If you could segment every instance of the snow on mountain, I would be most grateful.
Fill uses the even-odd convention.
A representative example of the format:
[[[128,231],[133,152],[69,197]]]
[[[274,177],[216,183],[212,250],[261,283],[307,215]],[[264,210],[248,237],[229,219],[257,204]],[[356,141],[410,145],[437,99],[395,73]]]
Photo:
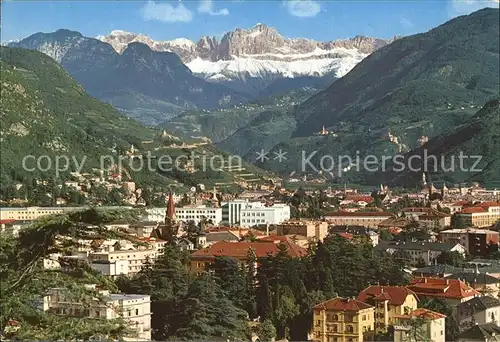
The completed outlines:
[[[292,78],[300,76],[322,76],[329,74],[341,77],[347,73],[358,63],[369,54],[382,46],[387,45],[387,41],[381,39],[358,36],[350,39],[327,42],[320,42],[309,39],[299,38],[285,38],[275,29],[260,22],[248,30],[239,28],[226,33],[220,41],[213,37],[201,37],[197,43],[184,38],[165,41],[154,41],[149,36],[122,31],[112,31],[109,35],[96,38],[110,44],[118,53],[122,53],[131,42],[140,42],[149,45],[153,50],[175,52],[194,74],[213,82],[236,80],[243,80],[248,77],[255,77],[270,80],[282,77]]]
[[[231,60],[219,60],[214,62],[197,58],[187,64],[188,68],[195,74],[204,76],[207,80],[216,81],[223,79],[229,79],[243,76],[250,77],[263,77],[270,73],[281,77],[292,78],[300,76],[323,76],[327,74],[332,74],[337,78],[341,77],[347,73],[367,55],[354,50],[350,50],[342,49],[341,53],[331,51],[320,54],[309,53],[301,55],[297,53],[291,56],[277,57],[281,55],[273,54],[233,56]],[[264,57],[274,57],[269,59]]]

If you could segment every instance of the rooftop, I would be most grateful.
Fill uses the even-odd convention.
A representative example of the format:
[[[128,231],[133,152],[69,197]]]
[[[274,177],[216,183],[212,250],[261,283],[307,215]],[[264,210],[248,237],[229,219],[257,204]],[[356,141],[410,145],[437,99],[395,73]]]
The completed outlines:
[[[463,312],[467,312],[471,309],[476,313],[481,312],[489,308],[500,307],[500,299],[489,296],[484,296],[482,297],[476,297],[469,300],[465,302],[461,303],[457,306],[458,310]]]
[[[455,273],[444,278],[447,279],[456,279],[464,281],[469,284],[499,284],[500,286],[500,279],[497,278],[485,273],[465,272],[461,272],[459,273]]]
[[[446,315],[433,311],[423,308],[419,308],[406,315],[397,315],[396,317],[405,319],[418,318],[423,318],[433,320],[447,317]]]
[[[441,230],[439,234],[448,234],[446,233],[453,234],[463,234],[467,233],[480,234],[499,234],[498,232],[486,229],[466,228],[462,229],[450,229],[442,231]]]
[[[328,213],[323,216],[327,217],[392,217],[395,215],[394,214],[387,212],[362,212],[359,211],[355,212],[334,212]]]
[[[405,287],[401,286],[388,286],[372,285],[361,291],[357,299],[360,301],[365,302],[372,300],[379,301],[383,301],[388,300],[389,304],[398,306],[404,303],[408,295],[413,295],[417,297],[415,293],[409,289]]]
[[[121,300],[124,301],[141,299],[150,300],[150,295],[136,294],[110,294],[106,297],[110,300],[113,301],[117,301]]]
[[[338,311],[348,311],[357,312],[365,309],[374,308],[370,305],[356,299],[337,297],[318,304],[313,307],[315,309],[320,309]]]
[[[434,297],[450,298],[461,299],[480,295],[481,294],[460,280],[452,279],[431,278],[427,277],[422,277],[413,280],[409,286],[407,287],[418,295]]]
[[[388,249],[416,250],[429,251],[427,250],[444,252],[447,251],[451,251],[456,245],[447,244],[438,242],[417,242],[395,241],[382,241],[377,245],[377,249],[378,248],[387,250]]]
[[[285,245],[288,254],[292,257],[297,257],[304,256],[308,253],[305,249],[289,241],[285,241],[279,244],[273,241],[255,242],[232,242],[220,241],[207,248],[197,251],[191,254],[191,258],[195,259],[200,258],[224,256],[242,259],[246,258],[250,250],[252,249],[258,259],[264,257],[277,254],[280,249],[280,245]]]
[[[500,341],[500,327],[493,323],[487,323],[482,325],[476,325],[458,335],[457,338],[460,339],[472,341],[478,340],[483,341]]]

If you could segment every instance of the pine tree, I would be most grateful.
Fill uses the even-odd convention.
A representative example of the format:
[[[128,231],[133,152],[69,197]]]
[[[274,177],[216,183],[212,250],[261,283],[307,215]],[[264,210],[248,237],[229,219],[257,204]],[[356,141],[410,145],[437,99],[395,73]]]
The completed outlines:
[[[118,232],[109,231],[104,224],[119,219],[132,220],[134,215],[127,211],[107,211],[91,209],[41,218],[20,232],[18,237],[3,237],[0,242],[0,283],[3,295],[0,300],[0,331],[4,332],[9,321],[19,322],[19,329],[13,330],[1,337],[19,340],[87,340],[93,337],[121,338],[129,332],[123,319],[110,320],[82,317],[58,316],[49,311],[45,312],[34,307],[34,301],[41,299],[50,288],[65,288],[65,296],[73,301],[89,305],[95,299],[104,300],[98,292],[83,286],[90,283],[101,285],[113,292],[117,290],[113,283],[89,267],[80,263],[59,261],[68,271],[43,269],[43,259],[55,254],[65,255],[77,248],[79,239],[88,240],[96,238],[106,238],[127,239],[128,237]]]

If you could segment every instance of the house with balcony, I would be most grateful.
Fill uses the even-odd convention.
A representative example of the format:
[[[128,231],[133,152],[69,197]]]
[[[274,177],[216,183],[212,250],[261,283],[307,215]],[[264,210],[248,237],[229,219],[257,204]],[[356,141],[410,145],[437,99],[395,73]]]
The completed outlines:
[[[313,307],[313,322],[312,327],[313,341],[318,342],[356,342],[371,341],[374,336],[374,307],[370,305],[355,299],[337,297],[321,303]]]
[[[372,305],[375,309],[374,324],[375,322],[375,331],[378,333],[385,333],[390,325],[394,325],[396,322],[396,316],[408,314],[417,308],[418,299],[415,293],[407,288],[402,286],[388,286],[372,285],[361,291],[357,299],[365,303]]]

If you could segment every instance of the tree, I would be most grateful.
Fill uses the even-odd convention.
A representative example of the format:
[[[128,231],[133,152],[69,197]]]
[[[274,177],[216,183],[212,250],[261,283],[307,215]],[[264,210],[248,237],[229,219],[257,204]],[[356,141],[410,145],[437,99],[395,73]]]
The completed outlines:
[[[257,333],[258,336],[260,341],[265,342],[273,341],[276,337],[277,336],[275,327],[274,326],[271,320],[267,319],[266,319],[258,326]]]
[[[457,213],[456,213],[452,215],[451,220],[451,227],[455,229],[462,229],[467,228],[467,224],[463,218],[462,216]]]
[[[381,229],[379,232],[380,235],[379,236],[382,241],[389,241],[393,240],[394,237],[392,233],[385,229]]]
[[[224,292],[218,285],[215,280],[210,274],[207,273],[197,278],[196,278],[189,288],[188,292],[185,297],[178,305],[176,313],[178,324],[174,334],[176,338],[188,340],[196,340],[220,338],[229,339],[248,339],[249,335],[247,320],[248,316],[246,312],[236,307],[231,300],[227,298]]]
[[[232,298],[237,306],[240,308],[245,309],[245,304],[244,300],[245,288],[246,283],[244,270],[240,267],[238,262],[234,258],[226,257],[216,257],[215,262],[208,266],[208,270],[213,272],[214,278],[217,283],[225,293],[228,298]]]
[[[182,299],[186,294],[188,290],[189,273],[186,266],[187,262],[187,256],[176,246],[170,244],[164,247],[163,252],[155,261],[154,264],[146,264],[136,275],[129,279],[122,277],[117,280],[117,284],[122,292],[128,293],[151,294],[152,328],[152,337],[156,340],[165,340],[174,334],[179,325],[177,314],[177,307]]]
[[[77,248],[79,239],[109,238],[128,239],[125,235],[118,232],[109,231],[104,224],[120,219],[133,219],[134,215],[128,211],[106,211],[94,209],[90,209],[41,218],[20,232],[18,237],[3,237],[0,242],[0,282],[2,290],[9,294],[0,298],[0,328],[3,332],[9,321],[17,321],[19,328],[1,337],[16,340],[87,340],[100,337],[109,337],[120,339],[129,332],[123,319],[108,320],[101,318],[58,316],[51,312],[40,311],[33,306],[33,301],[44,296],[49,289],[58,288],[66,289],[64,295],[73,301],[89,305],[96,300],[101,301],[105,299],[95,290],[89,289],[84,285],[90,283],[101,285],[114,292],[116,288],[113,283],[89,267],[78,263],[58,259],[68,271],[43,269],[43,259],[55,254],[65,254]]]
[[[440,264],[445,264],[457,267],[464,267],[467,263],[466,259],[464,255],[458,252],[454,251],[450,252],[446,251],[440,254],[436,259],[437,263]]]

